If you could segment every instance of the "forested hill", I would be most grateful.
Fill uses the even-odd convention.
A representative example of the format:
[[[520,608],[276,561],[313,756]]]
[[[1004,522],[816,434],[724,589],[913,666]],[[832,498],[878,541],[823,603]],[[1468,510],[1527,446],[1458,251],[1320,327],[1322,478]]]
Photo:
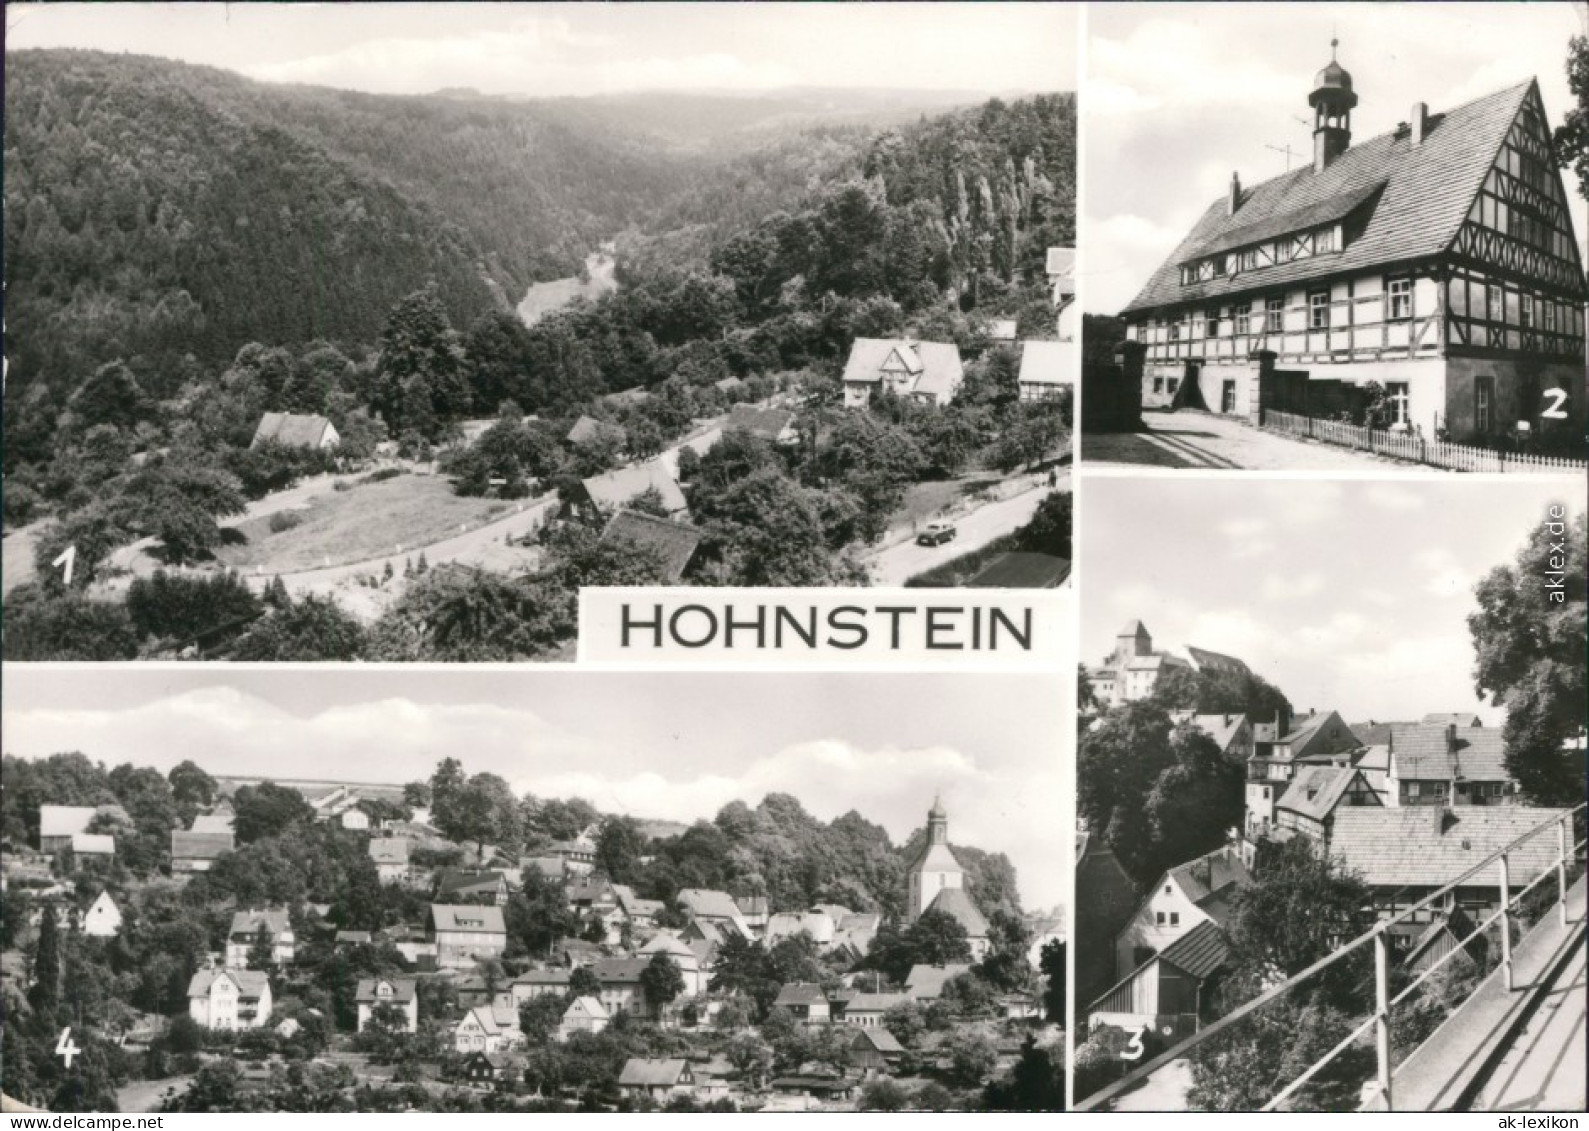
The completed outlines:
[[[374,341],[391,306],[432,278],[457,323],[509,305],[529,281],[571,273],[594,243],[651,212],[679,186],[684,161],[615,132],[606,137],[569,128],[536,104],[437,97],[400,98],[256,83],[220,70],[144,57],[50,50],[6,54],[5,241],[10,348],[26,379],[43,369],[51,382],[72,382],[113,356],[167,358],[191,351],[203,362],[225,361],[244,342]]]

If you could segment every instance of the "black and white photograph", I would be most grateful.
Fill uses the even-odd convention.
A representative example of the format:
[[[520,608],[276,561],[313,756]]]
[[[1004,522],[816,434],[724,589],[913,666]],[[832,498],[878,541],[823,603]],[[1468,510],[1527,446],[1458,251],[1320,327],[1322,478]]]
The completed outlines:
[[[7,669],[1,826],[5,904],[0,960],[7,1095],[49,1111],[196,1112],[265,1111],[387,1112],[1061,1110],[1064,1101],[1067,839],[1062,774],[1071,735],[1052,675],[760,675],[477,669],[25,665]]]
[[[146,659],[496,661],[573,659],[577,589],[597,584],[1058,588],[1069,576],[1071,415],[1074,374],[1077,6],[1060,4],[461,4],[12,4],[6,8],[4,657],[28,660]]]
[[[1089,6],[1085,111],[1089,138],[1084,191],[1084,460],[1100,466],[1384,472],[1428,470],[1583,473],[1586,378],[1584,241],[1589,204],[1583,40],[1589,13],[1583,4],[1366,4]]]
[[[1586,525],[1582,484],[1537,480],[1266,480],[1088,477],[1085,506],[1134,520],[1089,525],[1079,564],[1090,588],[1080,619],[1073,1093],[1079,1110],[1246,1111],[1582,1111],[1585,1103],[1584,824],[1586,680]]]

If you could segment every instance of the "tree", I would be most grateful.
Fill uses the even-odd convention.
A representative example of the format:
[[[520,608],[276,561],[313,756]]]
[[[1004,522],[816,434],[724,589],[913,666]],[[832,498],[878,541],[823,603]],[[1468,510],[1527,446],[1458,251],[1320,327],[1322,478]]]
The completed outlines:
[[[683,975],[676,962],[664,951],[657,951],[640,975],[640,984],[649,1007],[659,1015],[685,990]]]
[[[753,1031],[746,1030],[735,1034],[729,1040],[724,1049],[724,1055],[741,1078],[750,1082],[753,1087],[758,1085],[771,1069],[773,1062],[773,1051],[770,1045]]]
[[[448,424],[463,417],[471,407],[472,397],[463,373],[464,356],[457,333],[453,330],[434,284],[403,299],[391,311],[381,338],[373,405],[394,432],[415,429],[429,442],[438,441]]]
[[[285,608],[278,608],[259,620],[235,644],[231,658],[246,661],[303,662],[356,660],[363,658],[367,643],[364,627],[339,606],[334,598],[305,594]]]
[[[1569,39],[1566,66],[1569,87],[1576,104],[1567,110],[1562,123],[1555,131],[1554,142],[1558,162],[1561,168],[1572,168],[1578,179],[1580,195],[1589,200],[1589,37],[1579,35]]]
[[[1028,1035],[1022,1046],[1021,1054],[1008,1081],[990,1084],[985,1092],[984,1101],[989,1110],[1012,1111],[1065,1111],[1066,1078],[1063,1041],[1048,1048],[1039,1047],[1034,1036]]]
[[[1062,1025],[1070,1024],[1067,1014],[1067,966],[1066,961],[1067,945],[1064,939],[1056,939],[1045,944],[1040,951],[1039,969],[1044,979],[1043,1003],[1046,1019]]]
[[[29,993],[29,1002],[36,1014],[46,1019],[52,1017],[59,998],[61,967],[61,946],[55,908],[47,904],[42,914],[35,949],[32,972],[34,983]]]
[[[604,819],[597,837],[597,859],[600,867],[613,883],[630,883],[639,868],[639,857],[644,848],[644,838],[634,818],[614,815]]]
[[[869,1112],[902,1112],[910,1106],[910,1098],[901,1085],[886,1076],[868,1081],[862,1088],[858,1110]]]
[[[1582,799],[1583,781],[1572,760],[1563,754],[1564,743],[1584,734],[1584,704],[1589,695],[1583,656],[1589,647],[1589,621],[1586,617],[1586,564],[1589,541],[1584,514],[1570,519],[1564,507],[1554,503],[1546,517],[1531,533],[1512,564],[1495,567],[1475,588],[1478,610],[1469,616],[1468,625],[1475,649],[1475,682],[1477,693],[1506,708],[1504,732],[1506,770],[1536,805],[1571,805]]]
[[[967,1087],[980,1085],[993,1070],[997,1062],[997,1048],[987,1033],[976,1027],[955,1029],[945,1041],[943,1046],[949,1057],[951,1075],[955,1082]]]
[[[989,953],[975,968],[977,975],[998,990],[1005,992],[1025,990],[1031,984],[1031,967],[1026,954],[1031,944],[1031,933],[1021,918],[1001,910],[995,912],[989,919]]]
[[[278,836],[294,825],[305,825],[313,821],[313,809],[298,791],[265,780],[256,786],[240,786],[232,797],[235,812],[234,829],[238,844],[246,844],[266,838]]]
[[[576,998],[586,996],[599,997],[601,990],[601,984],[593,969],[586,966],[581,966],[571,970],[568,993],[570,997]]]
[[[520,1028],[530,1045],[543,1045],[554,1038],[567,1007],[562,996],[554,994],[541,994],[531,998],[520,1006],[519,1015]]]
[[[4,633],[0,640],[5,660],[74,661],[104,661],[129,660],[138,656],[138,636],[124,605],[71,594],[47,596],[38,585],[24,584],[6,594]]]
[[[258,926],[252,938],[246,956],[245,965],[249,970],[264,971],[272,971],[276,966],[272,934],[263,920]]]

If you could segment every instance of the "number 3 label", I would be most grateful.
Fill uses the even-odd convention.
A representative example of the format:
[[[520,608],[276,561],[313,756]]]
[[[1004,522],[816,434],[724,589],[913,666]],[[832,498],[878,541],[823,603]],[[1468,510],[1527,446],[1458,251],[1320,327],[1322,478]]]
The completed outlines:
[[[1136,1061],[1142,1058],[1145,1050],[1142,1040],[1146,1027],[1139,1027],[1132,1031],[1130,1041],[1120,1055],[1121,1059],[1128,1061]]]
[[[1542,418],[1555,419],[1567,419],[1568,414],[1565,408],[1568,401],[1568,394],[1566,390],[1559,388],[1546,389],[1544,395],[1548,403],[1541,413]]]

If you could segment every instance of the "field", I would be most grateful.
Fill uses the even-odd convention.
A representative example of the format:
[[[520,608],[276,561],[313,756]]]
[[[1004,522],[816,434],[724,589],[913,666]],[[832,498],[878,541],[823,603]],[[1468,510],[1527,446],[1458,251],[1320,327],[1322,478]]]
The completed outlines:
[[[908,487],[901,507],[890,517],[893,527],[915,529],[918,525],[940,516],[942,512],[974,494],[981,489],[995,486],[1002,478],[995,472],[972,472],[950,480],[937,480],[920,482]]]
[[[375,483],[357,484],[342,492],[329,488],[309,499],[305,508],[291,512],[302,517],[299,526],[272,533],[270,516],[255,516],[231,528],[247,540],[222,547],[216,556],[226,566],[249,572],[284,573],[363,560],[393,553],[396,546],[402,546],[405,553],[459,532],[460,525],[474,527],[506,510],[509,504],[493,500],[457,496],[446,478],[432,476],[405,475]]]

